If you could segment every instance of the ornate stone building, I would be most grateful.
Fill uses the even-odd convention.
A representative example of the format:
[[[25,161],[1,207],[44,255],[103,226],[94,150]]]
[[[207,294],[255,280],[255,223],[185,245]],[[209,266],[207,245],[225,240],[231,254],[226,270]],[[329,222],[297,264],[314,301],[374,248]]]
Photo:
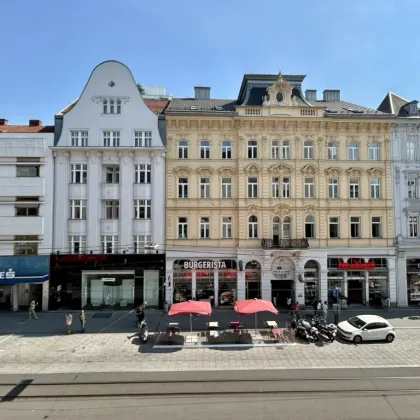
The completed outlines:
[[[341,101],[339,90],[324,90],[322,100],[316,99],[316,91],[308,90],[303,95],[301,86],[305,76],[259,75],[244,75],[237,100],[215,100],[210,98],[210,88],[195,88],[195,99],[174,99],[166,110],[167,128],[167,300],[171,302],[191,298],[211,300],[215,305],[230,304],[235,299],[258,297],[275,300],[282,306],[289,297],[303,305],[310,305],[317,299],[333,301],[336,287],[353,303],[378,304],[381,298],[389,295],[392,301],[396,301],[395,266],[392,227],[392,187],[390,138],[393,122],[392,115]]]

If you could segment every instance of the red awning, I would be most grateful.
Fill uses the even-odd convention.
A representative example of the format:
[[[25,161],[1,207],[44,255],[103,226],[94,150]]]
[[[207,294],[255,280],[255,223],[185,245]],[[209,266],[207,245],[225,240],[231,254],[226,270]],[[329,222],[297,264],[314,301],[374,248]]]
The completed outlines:
[[[264,300],[256,299],[252,299],[246,300],[236,302],[234,306],[234,310],[241,315],[247,315],[266,311],[271,312],[275,314],[279,314],[277,310],[272,303],[272,302]]]
[[[210,316],[212,312],[212,308],[211,307],[210,302],[204,301],[188,301],[186,302],[178,303],[172,305],[168,314],[170,316],[198,314],[201,315]]]

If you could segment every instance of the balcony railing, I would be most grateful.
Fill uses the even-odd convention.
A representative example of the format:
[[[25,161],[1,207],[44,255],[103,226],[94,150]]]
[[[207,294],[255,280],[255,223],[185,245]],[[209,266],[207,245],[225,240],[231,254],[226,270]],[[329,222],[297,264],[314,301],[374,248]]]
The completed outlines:
[[[301,239],[281,239],[277,240],[271,239],[263,239],[261,244],[262,248],[269,249],[304,249],[309,248],[309,244],[306,238]]]

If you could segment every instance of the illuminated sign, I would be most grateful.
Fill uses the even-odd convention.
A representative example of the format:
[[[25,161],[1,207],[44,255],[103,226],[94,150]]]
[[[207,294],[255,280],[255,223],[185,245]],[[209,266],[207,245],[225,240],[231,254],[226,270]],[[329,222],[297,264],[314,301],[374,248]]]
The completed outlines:
[[[352,263],[345,263],[340,261],[338,265],[338,269],[347,270],[366,270],[375,269],[375,262],[371,261],[367,263],[362,263],[361,260],[357,260]]]
[[[194,262],[189,261],[185,261],[184,264],[184,269],[212,269],[216,270],[221,269],[226,269],[226,262],[222,261],[192,261]]]
[[[8,271],[4,272],[0,272],[0,280],[3,279],[11,279],[15,278],[15,272],[10,268]]]

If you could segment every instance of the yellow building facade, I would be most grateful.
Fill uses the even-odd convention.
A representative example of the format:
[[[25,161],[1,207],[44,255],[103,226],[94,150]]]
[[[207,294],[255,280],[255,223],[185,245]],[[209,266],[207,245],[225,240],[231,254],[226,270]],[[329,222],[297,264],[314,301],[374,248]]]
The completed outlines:
[[[174,99],[166,111],[167,131],[167,286],[167,302],[178,302],[190,298],[210,300],[215,306],[230,305],[236,299],[257,297],[272,300],[281,307],[289,298],[307,307],[317,300],[336,302],[337,292],[355,304],[376,305],[387,296],[395,302],[395,251],[393,243],[391,149],[393,116],[342,101],[338,90],[325,90],[321,101],[312,89],[302,93],[303,76],[261,75],[245,75],[237,100],[211,100],[209,88],[196,88],[195,99]]]

